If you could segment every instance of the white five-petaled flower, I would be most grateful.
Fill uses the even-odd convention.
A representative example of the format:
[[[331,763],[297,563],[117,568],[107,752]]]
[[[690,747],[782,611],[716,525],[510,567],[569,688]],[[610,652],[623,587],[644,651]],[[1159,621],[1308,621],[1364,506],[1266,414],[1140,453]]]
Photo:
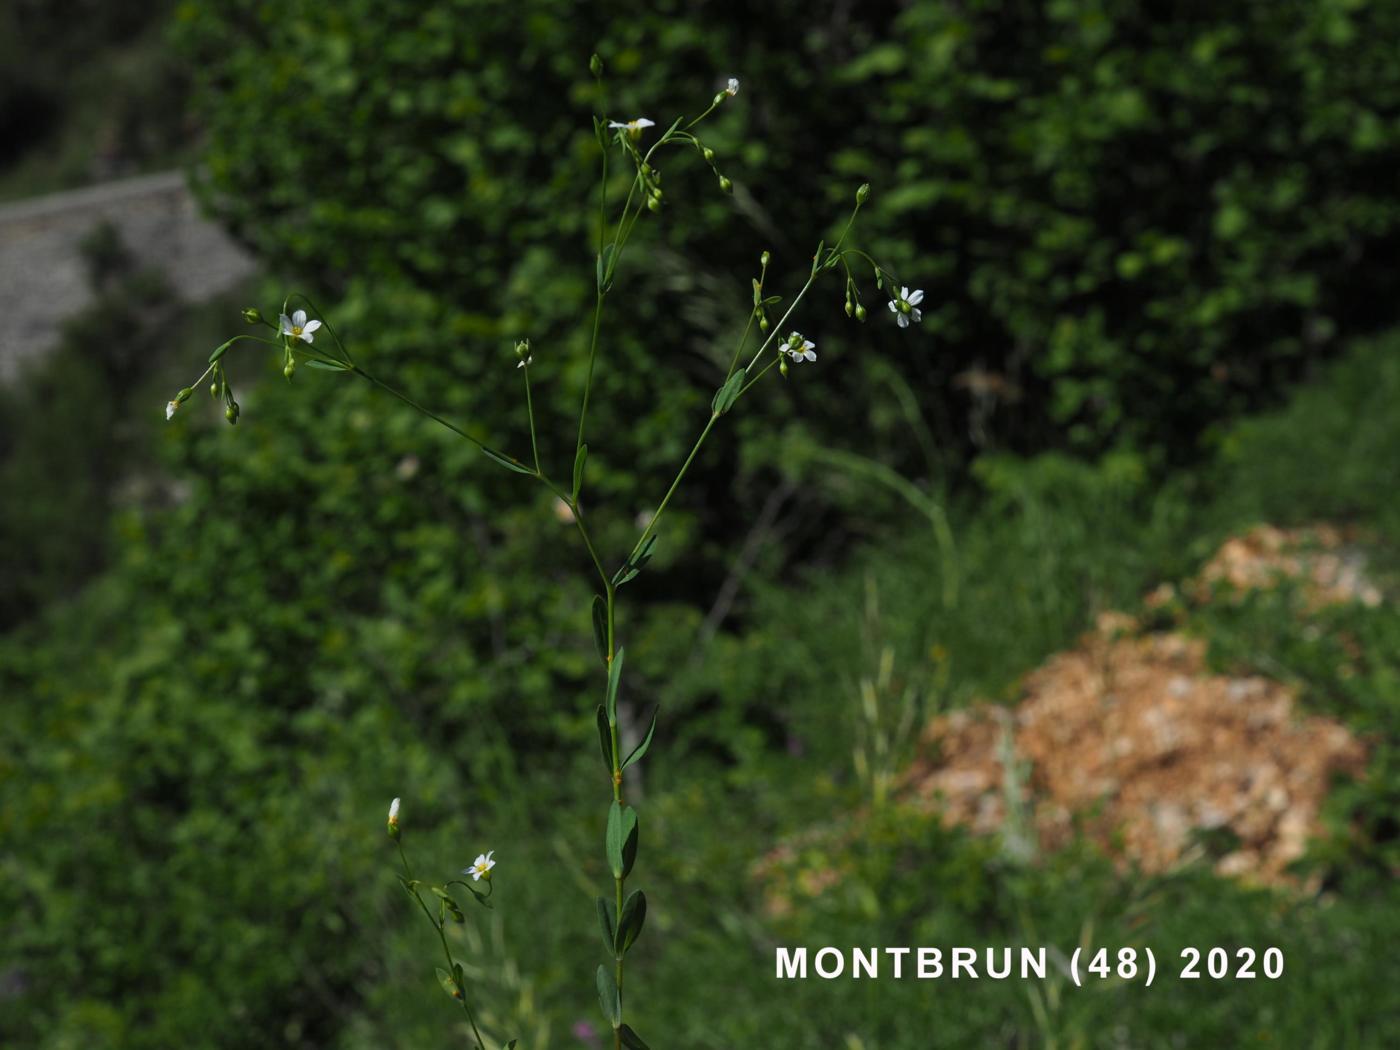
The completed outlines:
[[[303,310],[297,310],[289,317],[284,313],[280,315],[280,334],[297,339],[301,339],[309,344],[313,342],[313,333],[322,326],[320,320],[307,320],[307,313]]]
[[[922,314],[917,307],[922,301],[924,294],[922,290],[914,290],[912,293],[908,287],[901,287],[899,296],[892,298],[889,304],[890,311],[895,313],[898,325],[902,328],[908,327],[911,320],[916,323],[921,322]]]
[[[728,96],[732,97],[738,94],[740,83],[737,77],[729,77],[725,91]]]
[[[799,332],[793,332],[786,343],[780,348],[780,352],[785,353],[795,362],[808,361],[815,361],[817,356],[814,349],[815,343],[806,339]]]
[[[643,130],[648,127],[654,126],[654,121],[644,118],[637,118],[626,122],[610,121],[608,126],[611,128],[622,129],[628,132],[631,136],[635,137],[639,136]]]
[[[485,854],[479,855],[470,867],[463,870],[463,874],[470,874],[475,882],[484,877],[490,878],[489,872],[497,864],[492,858],[495,851],[489,851]]]
[[[167,403],[165,413],[165,417],[168,422],[178,409],[178,401],[172,400]]]

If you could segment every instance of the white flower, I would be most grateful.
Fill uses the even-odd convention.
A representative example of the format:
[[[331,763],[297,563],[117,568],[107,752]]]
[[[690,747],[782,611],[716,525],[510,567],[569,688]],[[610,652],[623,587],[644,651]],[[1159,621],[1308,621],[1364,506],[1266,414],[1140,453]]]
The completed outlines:
[[[808,361],[815,361],[817,356],[814,351],[815,343],[806,339],[799,333],[793,332],[785,345],[780,348],[780,352],[785,353],[795,362]]]
[[[922,290],[915,290],[911,292],[908,287],[901,287],[899,296],[891,299],[889,309],[895,314],[898,325],[902,328],[907,328],[912,320],[916,323],[921,322],[922,315],[920,310],[916,308],[923,300],[924,294]]]
[[[309,344],[313,342],[313,333],[321,327],[321,320],[308,320],[305,310],[297,310],[289,317],[284,313],[280,315],[280,333],[287,336],[305,341]]]
[[[729,77],[725,91],[728,96],[732,97],[738,94],[740,83],[736,77]]]
[[[388,818],[388,822],[392,827],[398,824],[400,805],[400,798],[396,797],[392,801],[389,809]]]
[[[165,413],[165,417],[168,422],[171,419],[177,410],[179,406],[177,401],[172,400],[167,403]]]
[[[488,853],[478,856],[469,868],[463,870],[462,874],[470,874],[474,881],[478,881],[483,877],[490,878],[489,872],[497,864],[492,858],[495,851],[488,851]]]
[[[637,139],[645,128],[654,126],[654,122],[645,118],[637,118],[627,122],[609,121],[609,128],[624,129],[630,136]]]
[[[520,360],[517,365],[517,369],[526,367],[528,365],[533,363],[533,356],[530,355]]]

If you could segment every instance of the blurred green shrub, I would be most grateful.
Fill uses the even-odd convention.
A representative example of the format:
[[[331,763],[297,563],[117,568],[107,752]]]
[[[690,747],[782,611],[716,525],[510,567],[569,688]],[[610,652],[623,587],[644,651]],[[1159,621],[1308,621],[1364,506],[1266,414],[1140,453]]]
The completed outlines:
[[[201,113],[209,131],[209,196],[224,216],[271,258],[327,284],[351,279],[413,286],[461,315],[451,342],[472,356],[527,327],[540,345],[574,350],[588,295],[589,49],[607,58],[617,112],[657,114],[705,96],[727,72],[745,78],[741,103],[723,113],[713,143],[740,192],[732,210],[700,166],[678,161],[651,277],[671,295],[608,326],[610,355],[651,354],[670,387],[704,374],[759,246],[777,249],[779,264],[800,265],[813,217],[867,177],[875,183],[868,232],[882,231],[902,276],[928,290],[925,327],[937,349],[894,348],[882,326],[837,328],[833,302],[828,346],[849,395],[864,395],[864,354],[891,355],[934,417],[940,443],[957,450],[969,440],[1026,451],[1063,443],[1092,451],[1126,438],[1158,459],[1194,456],[1204,427],[1272,395],[1345,336],[1389,321],[1400,218],[1389,175],[1400,159],[1400,76],[1387,47],[1400,31],[1400,3],[1177,4],[1169,17],[1135,0],[1061,0],[1047,5],[862,3],[814,16],[809,6],[781,0],[758,17],[720,4],[588,5],[536,0],[508,9],[474,0],[425,0],[406,10],[360,0],[334,5],[227,0],[181,8],[184,41],[200,61]],[[880,440],[877,399],[829,393],[803,389],[804,426]],[[670,262],[682,246],[698,275]]]

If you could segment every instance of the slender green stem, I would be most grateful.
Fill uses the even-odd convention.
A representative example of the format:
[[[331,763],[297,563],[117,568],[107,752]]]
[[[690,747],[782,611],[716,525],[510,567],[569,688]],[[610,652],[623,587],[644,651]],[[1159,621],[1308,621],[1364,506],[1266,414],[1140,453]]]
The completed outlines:
[[[775,337],[779,336],[785,326],[787,320],[815,281],[818,271],[814,269],[801,289],[777,323],[772,329],[745,369],[746,372],[752,369]]]
[[[485,1050],[485,1045],[466,997],[466,989],[457,982],[457,967],[444,933],[443,923],[433,916],[431,912],[415,888],[410,887],[413,897],[438,934],[448,966],[448,972],[458,990],[459,998],[474,1035],[479,1050]],[[400,841],[396,840],[396,844],[408,881],[413,882],[412,871]]]
[[[657,509],[629,555],[629,559],[638,553],[653,533],[658,522],[685,476],[704,442],[719,418],[719,414],[713,412],[671,484]]]
[[[585,426],[597,354],[603,302],[605,294],[601,287],[596,291],[594,314],[588,361],[588,365],[580,412],[575,451],[575,460],[584,442]]]
[[[536,475],[543,477],[538,447],[536,424],[533,409],[530,375],[530,366],[528,358],[522,362],[523,367],[529,426],[534,465]]]

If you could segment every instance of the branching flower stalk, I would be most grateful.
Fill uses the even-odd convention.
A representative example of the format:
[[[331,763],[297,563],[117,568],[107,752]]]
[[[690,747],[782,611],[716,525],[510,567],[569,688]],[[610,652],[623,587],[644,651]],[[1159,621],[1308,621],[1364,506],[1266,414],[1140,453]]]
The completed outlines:
[[[921,293],[898,284],[892,273],[864,251],[845,245],[860,209],[870,195],[868,183],[857,190],[853,210],[834,244],[817,244],[805,281],[774,324],[768,314],[784,300],[766,290],[771,253],[762,251],[758,276],[752,278],[752,307],[723,379],[714,393],[708,417],[649,520],[621,564],[611,572],[590,534],[582,503],[588,454],[587,421],[605,308],[633,232],[644,211],[660,212],[665,200],[657,158],[669,147],[693,148],[710,168],[723,192],[732,193],[732,181],[717,168],[715,152],[695,132],[709,115],[738,94],[739,81],[731,77],[699,117],[678,117],[643,151],[643,139],[656,124],[647,118],[608,119],[600,59],[595,55],[589,65],[598,83],[601,115],[594,117],[594,131],[601,151],[594,305],[586,371],[578,415],[571,478],[567,486],[548,476],[541,461],[531,376],[536,361],[528,338],[516,343],[517,367],[523,374],[531,447],[528,461],[489,446],[463,426],[442,417],[367,370],[350,353],[328,317],[302,294],[287,297],[274,324],[253,308],[243,311],[246,322],[271,330],[267,336],[238,336],[214,350],[198,382],[180,391],[167,407],[167,419],[192,396],[193,386],[210,378],[210,396],[223,401],[228,422],[236,423],[240,413],[225,367],[225,354],[237,343],[247,340],[279,349],[288,381],[302,362],[310,368],[358,376],[469,442],[498,466],[542,483],[567,509],[600,583],[591,610],[594,638],[603,670],[602,700],[595,711],[600,747],[611,791],[604,831],[604,852],[612,877],[611,893],[597,897],[596,908],[607,959],[594,974],[600,1005],[613,1031],[614,1050],[648,1046],[624,1018],[625,961],[645,922],[648,902],[642,889],[627,890],[638,852],[639,819],[626,797],[626,772],[651,749],[658,721],[654,710],[643,739],[625,755],[621,747],[617,709],[625,652],[617,637],[618,590],[642,572],[652,555],[660,522],[708,438],[725,415],[775,367],[786,378],[790,364],[817,361],[816,343],[788,325],[805,297],[823,275],[841,268],[845,277],[846,314],[861,322],[868,316],[851,263],[870,266],[877,289],[889,288],[891,311],[902,328],[920,320]],[[462,873],[487,884],[485,893],[460,878],[429,889],[437,911],[425,900],[402,847],[398,799],[391,807],[388,827],[404,869],[399,881],[437,932],[447,969],[438,968],[440,985],[462,1006],[477,1050],[487,1050],[469,1001],[463,969],[454,958],[445,929],[466,919],[450,887],[461,886],[482,906],[490,908],[492,853],[483,854]],[[634,172],[619,214],[610,216],[608,189],[610,156],[619,151]],[[755,326],[762,337],[747,364],[740,366]],[[330,342],[315,339],[323,326]]]

